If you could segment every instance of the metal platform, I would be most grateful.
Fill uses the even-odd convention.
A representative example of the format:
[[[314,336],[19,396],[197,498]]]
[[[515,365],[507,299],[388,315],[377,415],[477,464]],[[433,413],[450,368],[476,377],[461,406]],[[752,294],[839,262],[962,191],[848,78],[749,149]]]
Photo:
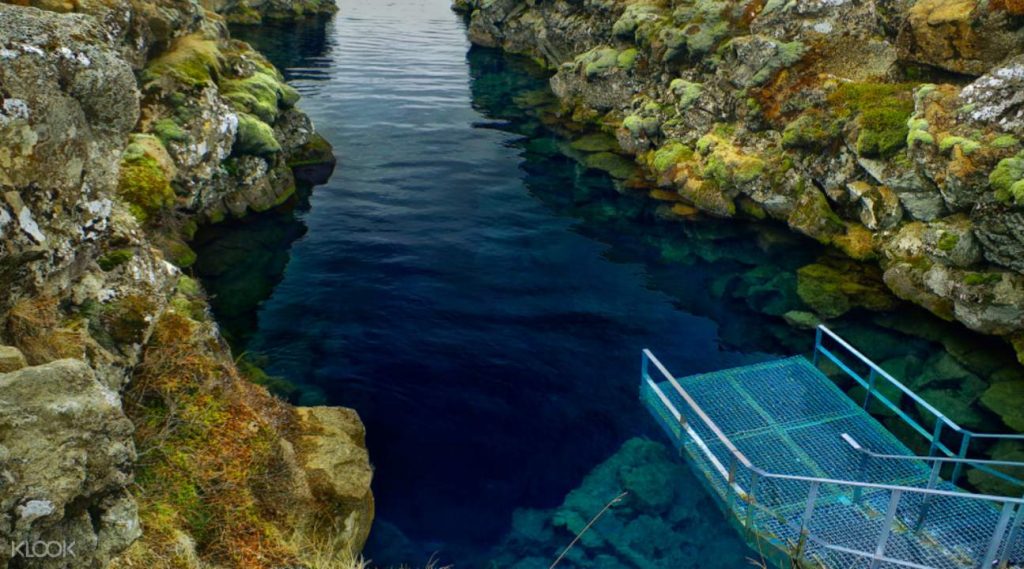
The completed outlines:
[[[676,379],[650,352],[644,351],[641,387],[642,400],[734,524],[760,556],[777,567],[879,568],[902,567],[948,569],[1024,566],[1024,502],[1021,498],[971,494],[955,486],[965,468],[977,468],[1024,488],[1024,482],[1004,472],[1024,464],[970,459],[972,443],[993,439],[1024,439],[1022,435],[978,434],[958,426],[825,327],[818,328],[813,361],[797,357]],[[929,456],[917,456],[865,410],[870,402],[887,406],[912,434],[925,438],[931,449]],[[867,394],[863,402],[854,402],[815,364],[827,361],[865,387]],[[889,382],[935,421],[927,427],[877,390],[881,382]]]

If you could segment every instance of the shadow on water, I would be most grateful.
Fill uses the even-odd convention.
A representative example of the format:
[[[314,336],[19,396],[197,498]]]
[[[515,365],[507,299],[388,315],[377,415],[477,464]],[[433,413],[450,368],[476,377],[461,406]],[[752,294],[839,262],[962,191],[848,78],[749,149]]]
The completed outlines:
[[[597,533],[616,537],[563,565],[615,569],[622,562],[611,553],[643,536],[663,535],[664,549],[643,552],[653,567],[739,567],[746,552],[688,473],[663,456],[664,447],[627,440],[640,435],[662,440],[635,400],[640,347],[652,347],[679,373],[697,372],[810,350],[813,333],[789,325],[782,315],[809,311],[799,293],[798,268],[832,258],[823,247],[776,224],[668,217],[658,203],[598,170],[581,165],[587,158],[544,111],[552,102],[545,73],[527,60],[473,47],[466,59],[469,93],[446,94],[469,99],[444,128],[424,111],[393,117],[409,93],[389,77],[366,99],[339,99],[335,82],[342,75],[402,71],[379,66],[339,70],[331,60],[373,47],[356,19],[285,27],[238,28],[232,32],[263,50],[304,92],[303,106],[343,156],[339,170],[325,187],[300,196],[285,208],[200,231],[196,271],[212,294],[212,307],[235,349],[267,352],[270,371],[301,385],[296,402],[350,405],[358,409],[368,427],[379,513],[367,554],[380,563],[423,562],[433,551],[461,566],[546,567],[578,517],[597,510],[622,485],[623,472],[643,472],[645,501],[611,515]],[[974,404],[991,379],[1013,367],[1010,350],[910,307],[879,314],[855,309],[829,323],[892,372],[940,401],[970,427],[1000,428],[998,419]],[[671,480],[678,489],[668,498],[649,493],[655,480]],[[402,120],[430,120],[420,129],[391,131]]]

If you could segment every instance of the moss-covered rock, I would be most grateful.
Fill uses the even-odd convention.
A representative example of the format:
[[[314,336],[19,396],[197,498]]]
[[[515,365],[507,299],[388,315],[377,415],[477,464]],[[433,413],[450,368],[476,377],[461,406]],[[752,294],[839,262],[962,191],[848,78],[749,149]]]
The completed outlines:
[[[97,259],[97,263],[103,271],[109,272],[126,263],[132,259],[135,253],[133,249],[127,248],[123,248],[110,251],[101,256]]]
[[[789,149],[805,149],[814,150],[826,147],[839,133],[835,123],[821,111],[809,111],[801,114],[798,118],[786,125],[783,131],[782,140],[783,147]]]
[[[149,221],[174,205],[175,196],[167,173],[155,157],[146,153],[138,155],[126,155],[121,163],[117,189],[119,197],[125,201],[134,215],[142,222]]]
[[[257,117],[247,113],[238,113],[238,130],[233,149],[234,154],[264,156],[280,152],[282,147],[275,137],[272,127]]]
[[[799,296],[807,305],[826,318],[835,318],[844,314],[853,308],[860,307],[875,311],[884,311],[893,309],[898,305],[898,301],[888,290],[882,280],[880,271],[872,266],[838,258],[828,258],[822,262],[804,266],[797,271],[798,279],[797,292]]]
[[[987,389],[981,397],[981,402],[983,406],[999,416],[1006,425],[1018,432],[1024,432],[1024,382],[1016,381],[998,382]]]
[[[219,85],[222,96],[229,101],[236,110],[254,115],[264,122],[271,124],[276,120],[280,110],[293,107],[299,98],[298,92],[273,73],[261,70],[247,77],[236,79],[229,79],[222,81]]]
[[[1024,151],[1015,156],[1001,160],[989,176],[989,181],[998,201],[1011,202],[1024,205]]]
[[[149,62],[142,74],[143,83],[157,82],[168,78],[190,87],[201,87],[214,83],[222,71],[222,55],[216,41],[199,34],[191,34],[176,39],[164,53]]]

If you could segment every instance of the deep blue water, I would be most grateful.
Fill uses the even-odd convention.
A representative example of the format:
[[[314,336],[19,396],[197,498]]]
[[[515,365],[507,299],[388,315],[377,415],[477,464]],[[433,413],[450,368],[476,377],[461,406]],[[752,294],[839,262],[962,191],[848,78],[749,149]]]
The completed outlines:
[[[525,61],[468,46],[463,25],[444,0],[397,0],[393,2],[341,2],[341,14],[325,23],[235,32],[267,52],[304,96],[301,105],[335,149],[340,165],[331,180],[282,211],[203,231],[198,271],[215,295],[215,307],[236,348],[254,354],[271,372],[300,386],[291,397],[303,404],[339,404],[356,408],[367,425],[379,519],[366,554],[381,563],[423,562],[400,555],[440,553],[441,559],[472,567],[508,531],[514,509],[556,507],[583,477],[631,436],[659,437],[636,399],[641,348],[652,348],[671,369],[691,374],[809,349],[813,334],[788,328],[778,315],[797,306],[794,270],[824,254],[819,246],[775,226],[709,220],[665,221],[646,197],[620,188],[605,173],[580,167],[562,138],[546,128],[527,104],[546,90],[546,75]],[[712,530],[703,538],[735,543],[735,557],[698,560],[701,567],[736,567],[745,553],[716,510],[707,510]],[[855,316],[839,324],[854,335],[879,334],[877,325]],[[897,352],[935,349],[930,343],[897,335]],[[694,478],[679,480],[688,492],[702,492]]]

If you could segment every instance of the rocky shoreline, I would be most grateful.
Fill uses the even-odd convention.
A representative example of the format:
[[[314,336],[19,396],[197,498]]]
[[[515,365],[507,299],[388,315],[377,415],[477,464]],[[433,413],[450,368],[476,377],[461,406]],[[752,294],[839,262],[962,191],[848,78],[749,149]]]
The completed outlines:
[[[880,0],[872,2],[698,1],[457,0],[453,8],[466,15],[471,42],[529,56],[552,71],[551,87],[558,99],[560,120],[576,129],[615,136],[618,148],[587,157],[587,163],[622,179],[624,185],[664,202],[664,215],[684,218],[698,211],[717,217],[776,220],[879,271],[812,266],[800,271],[801,297],[817,314],[794,314],[786,318],[800,322],[834,318],[852,309],[887,310],[903,299],[923,307],[944,320],[959,322],[973,331],[1005,338],[1024,364],[1024,151],[1024,8],[1016,2],[960,0]]]
[[[291,200],[298,184],[320,184],[335,164],[331,149],[296,105],[299,96],[263,56],[228,34],[226,23],[302,17],[335,11],[333,2],[228,2],[220,3],[34,0],[0,4],[0,346],[0,562],[5,566],[117,567],[286,566],[303,564],[310,555],[351,556],[365,543],[373,516],[372,475],[361,421],[351,409],[290,407],[256,384],[262,372],[250,365],[239,369],[211,316],[203,290],[187,273],[196,256],[187,244],[198,226],[271,208]],[[14,544],[56,540],[75,541],[75,555],[59,560],[26,559]]]

